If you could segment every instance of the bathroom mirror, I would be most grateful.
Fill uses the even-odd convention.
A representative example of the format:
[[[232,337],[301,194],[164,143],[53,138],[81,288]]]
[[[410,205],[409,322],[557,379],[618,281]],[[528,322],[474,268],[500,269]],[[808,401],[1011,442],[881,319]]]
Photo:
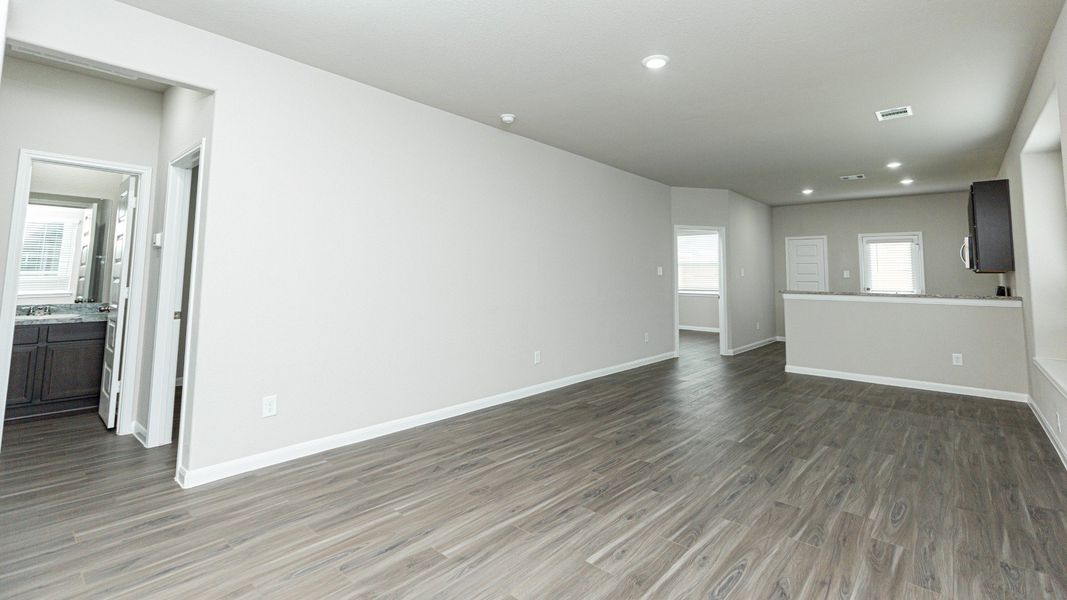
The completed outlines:
[[[115,211],[126,175],[98,170],[35,161],[32,168],[32,178],[29,203],[27,209],[19,269],[17,305],[93,303],[97,304],[108,303],[112,294],[111,267],[121,246],[116,239],[116,230],[123,230]]]

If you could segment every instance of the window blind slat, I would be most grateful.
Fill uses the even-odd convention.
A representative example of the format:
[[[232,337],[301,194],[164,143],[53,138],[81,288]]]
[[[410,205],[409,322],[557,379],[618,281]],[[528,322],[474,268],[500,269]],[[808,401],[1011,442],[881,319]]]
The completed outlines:
[[[678,236],[678,291],[713,293],[719,293],[721,275],[718,233],[708,234],[686,234]]]
[[[917,241],[910,239],[884,239],[882,240],[865,240],[864,246],[867,274],[867,291],[878,293],[916,293],[920,292],[916,268]]]
[[[22,296],[71,293],[73,271],[77,242],[76,238],[80,222],[80,213],[75,209],[64,209],[31,205],[25,224],[21,257],[19,264],[18,294]],[[69,217],[59,215],[65,211],[70,211]],[[34,211],[35,207],[43,210]]]

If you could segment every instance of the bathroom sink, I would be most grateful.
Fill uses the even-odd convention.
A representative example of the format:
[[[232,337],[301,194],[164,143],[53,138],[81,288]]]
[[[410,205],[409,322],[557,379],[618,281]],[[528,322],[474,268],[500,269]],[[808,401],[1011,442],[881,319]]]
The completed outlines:
[[[16,315],[16,321],[33,321],[64,318],[71,318],[77,316],[76,313],[52,313],[54,314],[38,315]]]

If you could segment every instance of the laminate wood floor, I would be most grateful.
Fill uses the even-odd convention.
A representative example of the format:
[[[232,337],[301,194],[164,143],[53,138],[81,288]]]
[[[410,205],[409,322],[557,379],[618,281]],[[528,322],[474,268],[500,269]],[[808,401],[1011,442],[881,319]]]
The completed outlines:
[[[785,374],[781,343],[731,358],[718,357],[716,335],[684,333],[682,357],[187,491],[173,483],[173,448],[144,449],[133,439],[105,434],[93,414],[8,426],[0,459],[0,596],[7,598],[453,598],[457,599],[792,598],[1066,598],[1067,583],[1067,474],[1026,405]]]

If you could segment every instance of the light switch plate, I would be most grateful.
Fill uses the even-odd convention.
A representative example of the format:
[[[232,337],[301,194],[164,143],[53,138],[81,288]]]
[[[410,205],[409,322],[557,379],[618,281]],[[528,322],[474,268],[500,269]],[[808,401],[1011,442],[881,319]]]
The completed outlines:
[[[851,275],[849,270],[844,270],[843,273],[843,277],[844,279],[848,279],[852,276]]]

